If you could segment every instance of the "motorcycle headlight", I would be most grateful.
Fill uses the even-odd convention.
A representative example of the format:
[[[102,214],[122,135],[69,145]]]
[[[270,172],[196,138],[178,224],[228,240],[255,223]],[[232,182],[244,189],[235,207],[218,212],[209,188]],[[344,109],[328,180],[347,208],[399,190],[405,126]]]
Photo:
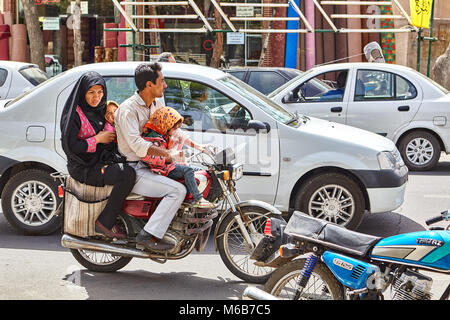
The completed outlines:
[[[243,175],[243,165],[241,164],[234,164],[231,168],[230,172],[231,174],[231,179],[234,180],[239,180]]]
[[[391,170],[396,170],[400,169],[400,167],[404,166],[404,163],[402,158],[398,150],[394,149],[393,151],[385,151],[378,153],[377,157],[380,168],[380,169]]]

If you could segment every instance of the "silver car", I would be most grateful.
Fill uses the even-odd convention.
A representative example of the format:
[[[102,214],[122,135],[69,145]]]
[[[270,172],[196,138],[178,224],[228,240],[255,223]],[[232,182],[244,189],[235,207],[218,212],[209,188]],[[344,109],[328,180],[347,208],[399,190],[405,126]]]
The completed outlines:
[[[314,68],[287,83],[268,95],[274,101],[281,104],[289,111],[312,116],[364,129],[389,138],[396,144],[409,170],[431,170],[437,164],[442,151],[450,154],[450,95],[448,90],[413,69],[398,65],[382,63],[343,63],[322,66]]]
[[[165,63],[162,70],[168,86],[164,93],[165,103],[177,109],[186,118],[183,127],[194,141],[201,143],[212,143],[219,148],[232,147],[236,152],[237,161],[244,164],[244,177],[236,183],[241,200],[258,199],[274,205],[281,211],[288,214],[297,209],[323,219],[354,229],[358,227],[366,211],[371,213],[384,212],[396,209],[403,203],[408,171],[392,141],[370,132],[314,118],[297,117],[242,81],[217,69],[185,64]],[[57,183],[48,175],[55,171],[67,172],[65,155],[61,147],[59,121],[63,107],[77,79],[85,72],[95,70],[106,79],[108,99],[121,103],[135,92],[134,71],[139,62],[117,62],[86,65],[72,69],[54,77],[37,87],[0,108],[0,193],[3,212],[10,224],[18,230],[30,234],[45,234],[57,229],[62,221],[54,215],[60,201],[57,195]],[[196,101],[191,97],[189,88],[199,83],[208,86],[208,99],[202,102]]]
[[[38,65],[34,64],[12,61],[0,61],[0,100],[8,99],[12,99],[33,88],[48,79],[49,77],[46,73],[39,69]]]

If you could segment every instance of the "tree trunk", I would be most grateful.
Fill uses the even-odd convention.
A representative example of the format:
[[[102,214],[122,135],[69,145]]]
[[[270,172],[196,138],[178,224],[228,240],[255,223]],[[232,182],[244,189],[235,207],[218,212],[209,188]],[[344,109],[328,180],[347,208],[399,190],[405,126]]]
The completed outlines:
[[[28,36],[30,43],[30,50],[31,62],[38,65],[41,70],[45,71],[45,56],[43,36],[39,23],[37,9],[35,0],[21,0],[23,6],[26,22]]]
[[[73,16],[73,20],[74,48],[74,67],[76,67],[82,65],[82,59],[84,48],[84,43],[81,39],[81,0],[76,0],[76,2],[72,13],[74,17]]]
[[[221,57],[223,52],[223,33],[221,32],[217,32],[215,33],[216,39],[214,45],[214,47],[212,57],[210,62],[210,66],[215,68],[219,68],[220,66]],[[222,17],[216,8],[214,7],[215,24],[215,28],[218,29],[222,29]]]

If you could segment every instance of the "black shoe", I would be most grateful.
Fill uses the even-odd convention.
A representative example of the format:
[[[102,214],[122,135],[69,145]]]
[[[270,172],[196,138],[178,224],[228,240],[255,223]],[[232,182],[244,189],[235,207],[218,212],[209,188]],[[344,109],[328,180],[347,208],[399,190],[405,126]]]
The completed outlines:
[[[136,237],[136,248],[141,249],[145,249],[155,251],[166,251],[170,250],[174,248],[174,244],[167,241],[163,239],[159,239],[142,229],[138,235]]]

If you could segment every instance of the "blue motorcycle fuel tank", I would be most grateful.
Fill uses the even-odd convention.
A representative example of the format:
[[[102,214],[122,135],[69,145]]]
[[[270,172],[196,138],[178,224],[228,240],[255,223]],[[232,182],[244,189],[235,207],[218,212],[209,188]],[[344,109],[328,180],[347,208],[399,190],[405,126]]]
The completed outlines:
[[[398,262],[430,268],[445,272],[450,272],[450,231],[440,230],[438,231],[424,231],[402,234],[386,238],[377,243],[371,252],[370,257],[375,260]]]

